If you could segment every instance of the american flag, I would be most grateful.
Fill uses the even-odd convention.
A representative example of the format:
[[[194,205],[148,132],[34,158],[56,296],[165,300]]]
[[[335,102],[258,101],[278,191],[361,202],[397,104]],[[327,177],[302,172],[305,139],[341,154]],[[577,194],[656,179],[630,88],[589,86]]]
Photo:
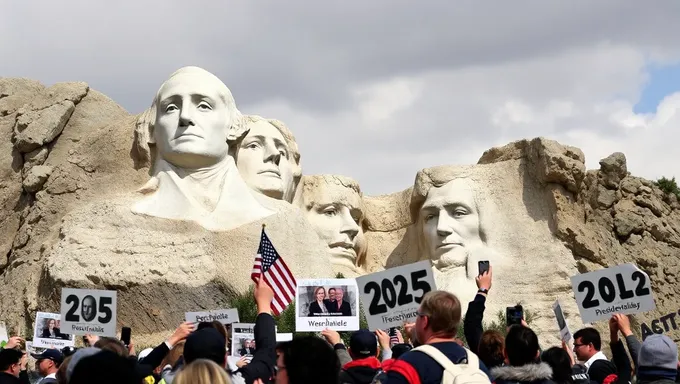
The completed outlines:
[[[296,281],[294,277],[283,260],[280,256],[267,236],[263,227],[262,229],[261,238],[251,275],[251,279],[256,282],[258,278],[262,278],[272,289],[274,293],[272,304],[272,311],[275,315],[279,315],[293,300],[295,296],[296,286]]]

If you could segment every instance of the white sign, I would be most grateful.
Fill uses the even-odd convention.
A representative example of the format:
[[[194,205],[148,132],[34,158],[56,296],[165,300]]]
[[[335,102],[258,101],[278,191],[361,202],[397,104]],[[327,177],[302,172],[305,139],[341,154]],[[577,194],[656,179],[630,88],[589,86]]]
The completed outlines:
[[[4,348],[4,346],[8,343],[9,339],[6,326],[4,322],[0,322],[0,348]]]
[[[230,309],[222,309],[209,311],[199,312],[186,312],[185,317],[186,321],[191,322],[211,322],[216,320],[223,324],[229,324],[239,322],[239,318],[238,311],[235,307]]]
[[[117,292],[114,291],[62,288],[61,302],[62,330],[70,334],[79,335],[94,334],[94,335],[116,337],[117,305]]]
[[[607,319],[616,313],[627,314],[640,313],[656,309],[651,287],[651,282],[647,274],[640,270],[634,264],[624,264],[571,277],[572,286],[583,323],[591,323],[598,320]]]
[[[295,306],[296,316],[296,332],[321,331],[327,328],[339,331],[348,331],[359,330],[359,297],[355,279],[302,279],[297,281]]]
[[[553,305],[553,309],[556,319],[560,333],[561,339],[563,342],[568,343],[572,336],[569,329],[562,308],[558,299]]]
[[[33,342],[32,346],[39,348],[60,349],[69,346],[75,346],[75,335],[62,333],[60,321],[62,315],[54,313],[37,312],[34,327]]]
[[[276,342],[278,343],[283,342],[292,341],[293,337],[293,333],[277,333],[276,336]]]
[[[256,346],[254,336],[254,331],[255,323],[234,323],[231,327],[232,341],[231,356],[244,357],[242,356],[250,357],[254,354]]]
[[[423,261],[362,276],[356,278],[369,330],[385,329],[402,325],[407,321],[415,321],[416,312],[424,295],[428,292],[436,289],[430,261]]]

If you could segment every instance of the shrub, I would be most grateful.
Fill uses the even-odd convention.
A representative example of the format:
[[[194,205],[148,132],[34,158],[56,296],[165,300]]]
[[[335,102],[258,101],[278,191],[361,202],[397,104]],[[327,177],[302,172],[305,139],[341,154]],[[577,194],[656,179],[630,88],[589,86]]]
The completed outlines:
[[[666,193],[670,193],[675,194],[680,199],[680,189],[676,182],[675,177],[668,179],[666,177],[662,177],[653,183]]]

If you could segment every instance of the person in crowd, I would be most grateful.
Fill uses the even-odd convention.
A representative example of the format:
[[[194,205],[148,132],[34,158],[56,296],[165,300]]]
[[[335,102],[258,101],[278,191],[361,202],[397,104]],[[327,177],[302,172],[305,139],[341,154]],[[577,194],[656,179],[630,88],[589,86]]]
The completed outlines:
[[[473,353],[477,353],[483,336],[483,315],[485,308],[485,304],[487,296],[492,285],[492,267],[489,265],[489,270],[478,276],[475,279],[478,291],[473,300],[469,302],[467,311],[464,320],[464,334],[470,348]],[[494,341],[492,338],[488,337],[486,341]],[[491,349],[495,348],[496,343]],[[485,364],[488,362],[483,360]]]
[[[119,340],[115,338],[111,337],[100,337],[93,347],[103,350],[107,350],[112,352],[122,357],[126,358],[130,356],[130,349],[126,348],[124,344]]]
[[[325,341],[315,336],[299,336],[290,341],[281,343],[277,346],[276,377],[275,384],[297,384],[320,383],[337,383],[340,372],[340,362],[332,347]],[[255,384],[266,384],[266,381],[259,380]]]
[[[630,323],[630,320],[627,315],[620,314],[616,314],[612,316],[618,327],[618,329],[625,338],[628,349],[632,361],[634,366],[634,370],[637,371],[638,357],[639,352],[641,348],[641,343],[633,333]],[[611,350],[614,352],[614,349]],[[625,349],[623,352],[625,353]],[[618,368],[618,362],[617,365]]]
[[[154,375],[156,378],[156,382],[160,381],[160,377],[161,373],[165,368],[171,371],[177,367],[179,367],[181,362],[183,361],[183,353],[185,342],[185,340],[181,340],[181,341],[175,344],[169,352],[163,359],[161,363],[155,371],[154,369]]]
[[[27,371],[27,357],[26,353],[14,348],[15,344],[10,339],[3,349],[0,349],[0,384],[29,384],[30,382]]]
[[[351,360],[343,365],[339,377],[339,384],[370,384],[381,369],[381,363],[376,357],[378,353],[378,341],[373,333],[367,330],[360,330],[352,333],[350,337],[349,350],[345,350],[342,343],[335,344],[336,353],[341,352],[348,353]],[[389,335],[386,342],[389,343]]]
[[[336,289],[333,287],[332,287],[328,289],[328,298],[324,300],[325,304],[329,311],[331,311],[331,309],[336,300],[335,297]]]
[[[43,328],[41,336],[43,338],[53,338],[51,339],[60,338],[64,338],[60,331],[60,330],[57,325],[57,320],[55,319],[48,319],[47,322],[46,326]]]
[[[582,362],[591,380],[599,384],[603,384],[604,381],[608,376],[617,374],[617,368],[615,364],[609,361],[601,350],[601,338],[599,332],[593,328],[587,327],[578,331],[573,335],[574,339],[574,343],[573,350],[578,361]]]
[[[251,346],[251,340],[249,339],[244,339],[242,344],[243,346],[239,351],[239,355],[242,356],[246,356],[254,354],[254,350]]]
[[[495,378],[494,384],[550,384],[553,373],[551,366],[539,360],[540,349],[537,335],[529,328],[523,325],[515,325],[510,327],[505,339],[505,344],[504,353],[506,365],[491,369],[491,376]]]
[[[325,288],[320,286],[315,289],[314,293],[315,301],[309,304],[308,315],[309,317],[317,315],[327,316],[329,312],[326,301],[325,296],[326,298]]]
[[[90,384],[94,382],[101,384],[141,384],[145,376],[139,374],[136,369],[135,360],[127,358],[109,350],[99,350],[88,356],[84,356],[76,362],[71,375],[68,380],[68,384]]]
[[[432,346],[454,364],[467,364],[468,360],[475,361],[476,357],[472,352],[467,350],[456,342],[455,338],[458,328],[461,324],[461,304],[457,297],[451,293],[444,291],[431,291],[424,296],[416,315],[415,332],[415,337],[418,344]],[[386,383],[393,384],[420,383],[440,383],[444,374],[444,367],[428,354],[416,348],[406,353],[393,363],[387,371],[387,378]],[[487,379],[491,376],[483,362],[478,362],[479,370],[485,374]]]
[[[477,353],[481,361],[490,369],[504,365],[505,358],[504,356],[505,340],[504,336],[499,332],[495,330],[487,330],[482,333],[477,350]]]
[[[639,384],[674,384],[678,378],[678,371],[680,364],[678,361],[678,346],[668,336],[661,334],[654,334],[647,337],[643,342],[639,351],[637,366],[637,379]]]
[[[175,384],[232,384],[231,380],[223,368],[211,360],[203,359],[198,359],[185,367],[176,377],[174,381]]]
[[[590,384],[590,379],[586,372],[585,368],[579,365],[572,366],[572,359],[567,350],[559,347],[552,347],[545,351],[541,355],[541,360],[549,365],[553,371],[552,380],[557,384]]]
[[[215,320],[211,322],[201,322],[196,326],[196,330],[199,330],[205,328],[213,328],[217,330],[220,334],[224,336],[225,340],[229,340],[229,337],[227,329],[224,324],[216,320]]]
[[[55,376],[56,379],[58,384],[66,384],[68,383],[66,374],[67,370],[67,368],[71,360],[71,355],[65,357],[58,370]]]
[[[38,384],[46,384],[57,383],[56,374],[60,366],[63,362],[64,358],[63,354],[58,349],[47,349],[39,354],[30,354],[36,361],[35,365],[36,369],[43,378]]]

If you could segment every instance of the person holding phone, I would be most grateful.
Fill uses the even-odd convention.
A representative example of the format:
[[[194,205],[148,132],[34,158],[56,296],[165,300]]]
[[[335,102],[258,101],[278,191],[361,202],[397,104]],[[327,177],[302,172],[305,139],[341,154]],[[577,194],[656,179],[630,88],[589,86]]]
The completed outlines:
[[[478,290],[474,298],[468,305],[467,311],[464,320],[464,333],[470,349],[473,353],[477,354],[480,340],[484,331],[482,322],[485,308],[485,302],[492,285],[492,267],[489,261],[478,261],[478,275],[475,279]]]

